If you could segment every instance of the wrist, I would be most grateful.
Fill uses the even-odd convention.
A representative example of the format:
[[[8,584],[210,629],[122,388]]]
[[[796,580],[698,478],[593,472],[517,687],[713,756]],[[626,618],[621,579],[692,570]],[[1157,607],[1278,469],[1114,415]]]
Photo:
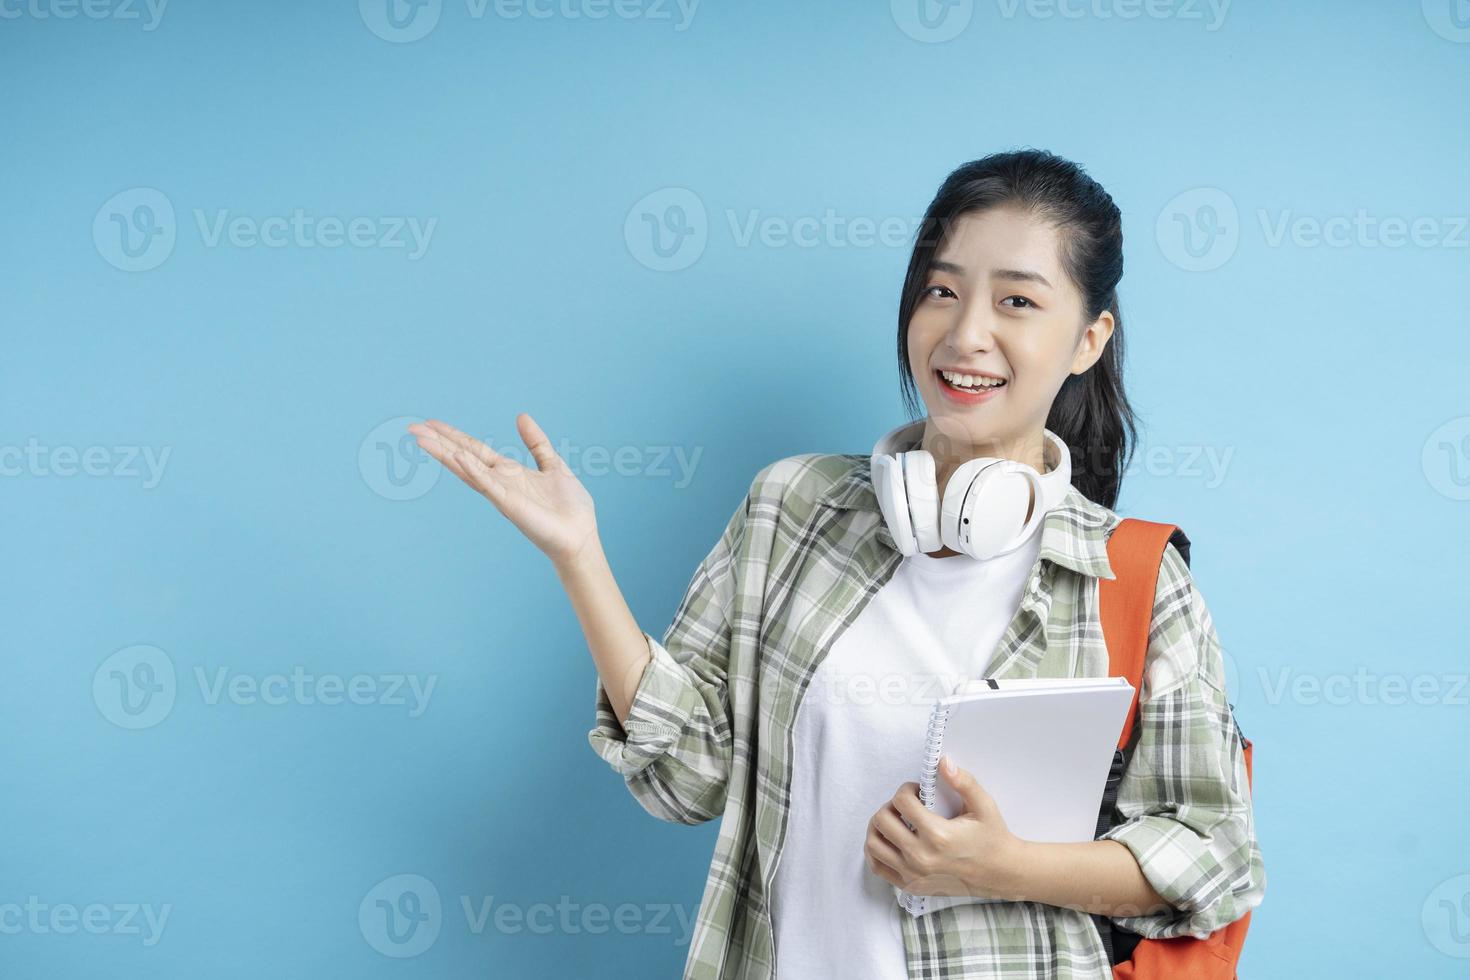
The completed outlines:
[[[600,571],[608,566],[607,558],[601,546],[600,538],[594,533],[575,554],[555,559],[552,563],[557,574],[563,582],[586,578],[591,573]]]
[[[992,886],[993,896],[1013,901],[1030,901],[1031,872],[1037,867],[1037,843],[1011,835],[998,850]]]

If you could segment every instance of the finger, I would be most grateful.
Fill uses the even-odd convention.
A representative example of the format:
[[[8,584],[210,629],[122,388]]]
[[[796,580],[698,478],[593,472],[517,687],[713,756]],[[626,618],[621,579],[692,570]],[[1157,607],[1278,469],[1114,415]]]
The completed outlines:
[[[991,813],[995,807],[991,796],[969,771],[955,765],[953,773],[942,763],[940,770],[943,777],[961,798],[966,812],[984,815]],[[946,762],[954,763],[946,758]]]
[[[922,835],[933,829],[936,823],[943,822],[944,818],[936,814],[930,809],[924,806],[918,795],[918,783],[909,782],[904,784],[891,800],[891,805],[915,829],[915,833]]]
[[[901,853],[905,853],[907,848],[916,842],[916,835],[903,820],[897,811],[890,804],[873,817],[873,828],[886,839]]]
[[[445,422],[431,418],[427,423],[447,442],[470,453],[488,468],[495,468],[502,465],[512,468],[518,464],[513,460],[495,451],[483,442]]]
[[[896,887],[903,888],[904,886],[901,874],[888,865],[870,856],[866,859],[869,870],[876,875]]]
[[[452,471],[458,478],[467,483],[472,482],[462,466],[455,457],[458,447],[442,440],[439,435],[431,430],[426,430],[426,434],[415,434],[419,446],[442,464]]]
[[[545,472],[561,463],[560,457],[556,454],[544,432],[528,413],[522,412],[517,417],[517,426],[522,439],[535,460],[540,471]]]
[[[499,507],[506,496],[506,489],[501,474],[482,463],[466,450],[454,450],[450,457],[465,473],[463,478],[469,487]]]
[[[429,423],[442,438],[455,448],[462,449],[471,453],[487,466],[492,468],[505,458],[480,440],[440,420],[429,420]]]
[[[896,871],[904,866],[906,862],[901,852],[880,834],[875,831],[870,830],[865,845],[865,852],[871,859],[875,860]]]
[[[455,454],[455,459],[467,472],[467,482],[499,507],[505,499],[506,490],[501,473],[486,466],[465,449],[458,449]]]
[[[449,442],[436,431],[426,428],[413,433],[418,446],[439,461],[448,465],[447,460],[451,458],[453,453],[457,447]]]

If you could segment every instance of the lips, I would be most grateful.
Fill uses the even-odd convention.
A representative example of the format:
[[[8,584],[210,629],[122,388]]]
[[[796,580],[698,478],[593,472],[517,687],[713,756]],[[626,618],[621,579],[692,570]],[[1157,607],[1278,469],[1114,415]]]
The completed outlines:
[[[938,381],[940,391],[944,398],[952,403],[966,406],[975,405],[993,399],[1005,390],[1006,384],[977,389],[968,389],[956,387],[948,383],[939,372],[935,370],[935,376]]]
[[[973,387],[964,387],[952,384],[945,378],[942,371],[936,369],[935,374],[940,384],[955,391],[965,393],[972,393],[996,390],[1007,385],[1005,379],[999,379],[989,375],[969,375],[973,377],[982,377],[995,380],[999,383]]]

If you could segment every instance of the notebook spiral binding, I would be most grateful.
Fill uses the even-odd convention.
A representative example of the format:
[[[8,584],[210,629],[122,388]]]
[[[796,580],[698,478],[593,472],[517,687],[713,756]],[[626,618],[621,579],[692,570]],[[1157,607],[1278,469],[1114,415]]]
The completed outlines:
[[[920,790],[920,800],[926,808],[932,808],[936,798],[935,793],[944,732],[953,705],[935,703],[932,707],[928,729],[926,734],[925,753],[921,771]]]
[[[936,702],[932,707],[925,739],[925,749],[919,784],[919,795],[921,803],[927,808],[933,809],[936,797],[936,784],[945,728],[953,705]],[[903,892],[903,907],[912,914],[921,915],[926,911],[927,897]]]

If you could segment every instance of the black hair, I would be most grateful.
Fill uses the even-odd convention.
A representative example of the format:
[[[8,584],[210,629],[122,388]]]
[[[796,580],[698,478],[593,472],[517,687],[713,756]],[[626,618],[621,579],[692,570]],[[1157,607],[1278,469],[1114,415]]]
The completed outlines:
[[[1115,509],[1122,477],[1136,440],[1136,420],[1122,385],[1124,343],[1117,289],[1123,270],[1121,215],[1110,195],[1078,165],[1044,150],[1029,149],[995,154],[961,165],[946,178],[927,209],[918,232],[901,295],[898,328],[898,353],[902,394],[911,417],[920,417],[921,409],[908,355],[907,337],[910,320],[925,291],[932,262],[949,228],[962,215],[1004,206],[1016,207],[1054,225],[1062,238],[1061,265],[1082,294],[1085,322],[1093,321],[1105,310],[1112,314],[1115,327],[1101,357],[1086,372],[1066,377],[1051,407],[1045,426],[1065,441],[1072,454],[1072,484],[1088,498],[1110,509]]]

